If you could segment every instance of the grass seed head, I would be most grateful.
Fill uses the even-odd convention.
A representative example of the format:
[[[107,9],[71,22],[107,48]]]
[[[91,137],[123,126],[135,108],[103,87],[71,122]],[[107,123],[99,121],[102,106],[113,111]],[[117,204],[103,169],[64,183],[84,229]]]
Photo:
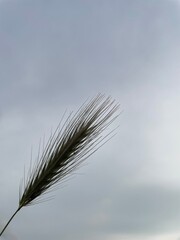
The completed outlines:
[[[19,208],[33,204],[38,202],[39,198],[49,191],[53,189],[53,187],[71,174],[75,170],[79,167],[81,163],[93,153],[106,141],[105,139],[108,135],[103,136],[102,133],[115,119],[118,115],[115,114],[119,106],[110,97],[106,97],[103,95],[99,94],[87,103],[83,104],[79,110],[74,114],[70,114],[64,122],[65,123],[59,125],[54,134],[50,137],[48,142],[41,155],[36,162],[34,167],[30,171],[26,179],[24,179],[24,183],[23,190],[20,188]]]

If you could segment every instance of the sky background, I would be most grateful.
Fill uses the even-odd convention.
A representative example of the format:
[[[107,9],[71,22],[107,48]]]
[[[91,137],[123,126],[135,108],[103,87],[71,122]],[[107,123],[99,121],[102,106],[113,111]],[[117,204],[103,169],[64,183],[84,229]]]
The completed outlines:
[[[34,239],[45,240],[85,240],[180,240],[180,234],[180,47],[180,1],[170,0],[65,0],[21,0],[0,0],[0,157],[1,161],[0,176],[1,199],[0,210],[0,225],[1,229],[18,205],[19,183],[23,176],[24,166],[28,169],[31,156],[31,147],[33,151],[33,160],[36,159],[39,142],[44,135],[48,137],[52,128],[56,127],[66,109],[75,110],[88,98],[94,97],[98,92],[110,95],[120,103],[123,111],[117,122],[119,126],[117,135],[97,152],[88,159],[87,163],[73,178],[54,193],[54,200],[22,209],[1,238],[11,240],[30,240]]]

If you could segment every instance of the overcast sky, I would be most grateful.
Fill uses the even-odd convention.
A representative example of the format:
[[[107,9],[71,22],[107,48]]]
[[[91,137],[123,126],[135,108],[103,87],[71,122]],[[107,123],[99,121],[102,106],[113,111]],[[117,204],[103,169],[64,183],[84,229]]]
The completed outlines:
[[[28,169],[31,156],[31,147],[33,151],[33,162],[36,158],[39,141],[44,135],[48,137],[52,128],[56,127],[65,110],[76,110],[89,97],[93,97],[99,92],[110,95],[120,103],[123,111],[118,120],[118,134],[88,159],[87,164],[78,171],[76,175],[54,193],[54,199],[45,203],[25,208],[20,211],[4,234],[4,239],[13,240],[30,240],[34,239],[45,240],[144,240],[180,240],[180,234],[180,2],[173,0],[68,0],[0,0],[0,157],[1,161],[0,176],[1,199],[0,210],[0,225],[1,229],[18,205],[19,183],[23,176],[24,166]]]

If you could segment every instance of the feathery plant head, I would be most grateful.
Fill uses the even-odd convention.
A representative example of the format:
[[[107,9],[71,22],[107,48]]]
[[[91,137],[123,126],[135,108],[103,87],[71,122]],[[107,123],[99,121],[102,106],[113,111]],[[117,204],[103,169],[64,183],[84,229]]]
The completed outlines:
[[[114,104],[110,97],[106,98],[102,95],[98,95],[87,104],[83,106],[72,116],[71,115],[67,118],[62,127],[60,126],[57,128],[55,134],[51,136],[40,158],[33,169],[31,170],[25,186],[23,194],[20,194],[19,207],[22,207],[30,205],[36,201],[43,194],[53,186],[69,175],[73,171],[90,155],[94,152],[103,138],[101,134],[115,118],[112,117],[118,106]]]
[[[110,134],[106,134],[104,138],[102,133],[115,119],[119,115],[114,115],[119,106],[111,97],[106,97],[103,95],[99,94],[89,102],[82,105],[80,109],[74,114],[71,113],[61,126],[60,124],[53,135],[52,135],[43,151],[41,156],[39,156],[37,161],[32,169],[30,169],[27,179],[24,179],[24,187],[23,191],[21,190],[19,197],[19,206],[17,210],[6,225],[2,232],[0,234],[1,235],[9,223],[15,215],[21,208],[38,202],[40,197],[51,190],[53,186],[59,183],[79,167],[82,162],[98,149],[101,145],[105,143],[106,139]]]

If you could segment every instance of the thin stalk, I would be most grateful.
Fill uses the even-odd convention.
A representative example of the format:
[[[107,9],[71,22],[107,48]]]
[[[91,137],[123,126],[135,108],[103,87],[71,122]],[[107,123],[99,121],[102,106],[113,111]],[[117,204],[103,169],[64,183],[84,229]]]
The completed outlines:
[[[18,212],[21,208],[20,206],[11,217],[1,232],[0,235],[1,236],[9,224]]]

